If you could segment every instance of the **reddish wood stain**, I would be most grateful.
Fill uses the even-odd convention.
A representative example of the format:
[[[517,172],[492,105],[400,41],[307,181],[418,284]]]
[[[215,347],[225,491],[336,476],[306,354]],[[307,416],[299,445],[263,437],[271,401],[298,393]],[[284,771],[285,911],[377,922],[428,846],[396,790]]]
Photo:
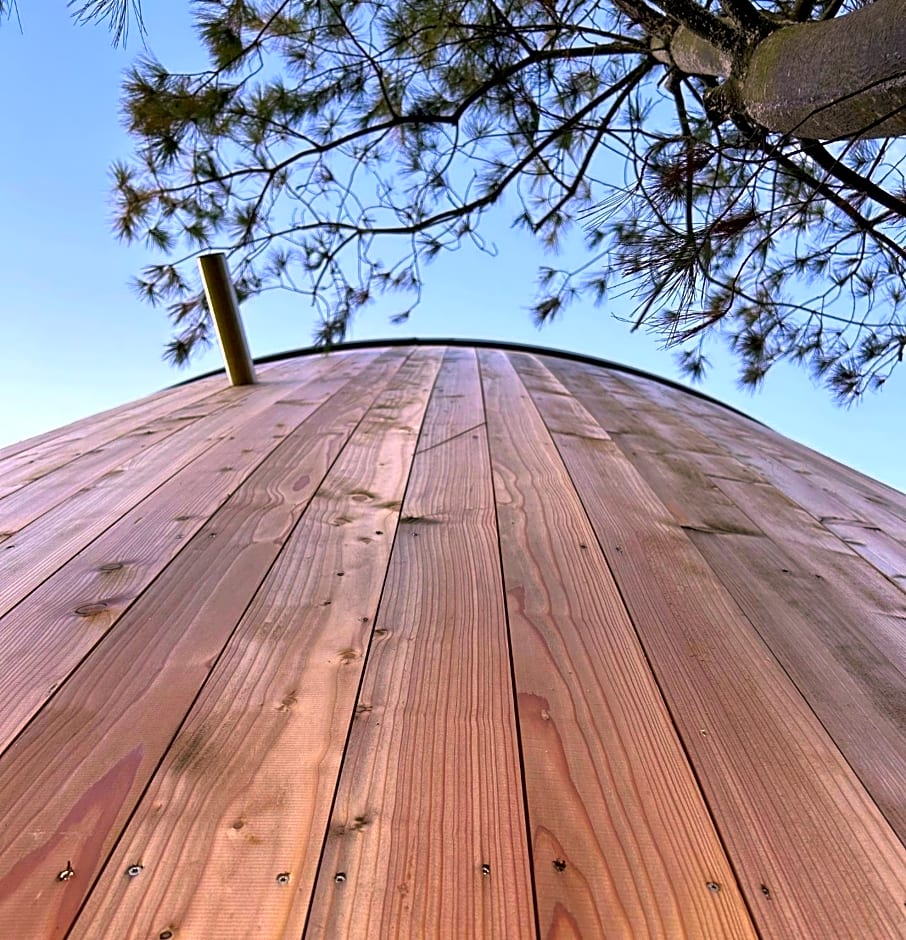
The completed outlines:
[[[18,940],[144,940],[148,937],[278,940],[405,937],[679,940],[856,940],[906,936],[906,734],[902,721],[906,699],[906,497],[728,410],[662,382],[558,355],[443,346],[348,350],[262,366],[259,386],[231,390],[213,376],[0,450],[0,648],[0,807],[6,856],[0,860],[0,935]]]

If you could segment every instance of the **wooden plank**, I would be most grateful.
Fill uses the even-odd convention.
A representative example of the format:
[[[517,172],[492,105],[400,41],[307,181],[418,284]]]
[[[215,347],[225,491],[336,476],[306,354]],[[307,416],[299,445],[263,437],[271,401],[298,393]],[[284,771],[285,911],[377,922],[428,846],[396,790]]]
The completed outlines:
[[[404,488],[426,402],[441,356],[428,346],[416,351],[373,405],[331,469],[243,617],[117,845],[71,932],[70,938],[148,938],[169,930],[177,937],[300,937],[360,678],[362,660],[377,605]],[[127,866],[141,863],[143,878],[123,877]],[[375,407],[396,403],[392,416]]]
[[[697,455],[682,450],[682,420],[676,417],[675,454],[670,457],[642,454],[626,446],[624,434],[613,438],[681,525],[785,668],[899,836],[906,841],[906,769],[906,645],[901,628],[906,615],[906,600],[818,525],[813,518],[768,485],[740,482],[727,457],[727,467],[738,480],[710,480],[692,464]],[[596,419],[607,426],[613,402],[583,387],[581,397]],[[638,413],[639,429],[647,429],[645,414]],[[753,526],[752,519],[758,520],[771,536]]]
[[[554,438],[584,504],[688,752],[759,929],[765,938],[853,938],[906,936],[902,888],[906,867],[904,848],[804,700],[685,534],[671,520],[667,510],[612,441],[555,433]],[[543,417],[550,402],[545,392],[529,388]],[[576,401],[577,420],[590,418]]]
[[[663,424],[656,430],[640,423],[637,411],[607,392],[600,379],[601,371],[577,367],[576,363],[551,356],[538,358],[564,385],[581,398],[588,408],[592,409],[596,420],[621,447],[624,452],[645,453],[669,459],[676,447],[676,432]],[[763,478],[728,454],[684,449],[684,458],[709,475],[756,481]],[[681,406],[671,398],[670,413],[684,413],[694,407],[685,403]],[[695,405],[707,405],[696,398]],[[602,406],[596,409],[592,408],[592,402]],[[735,420],[743,420],[734,414]],[[718,410],[720,406],[709,406]]]
[[[542,936],[705,938],[755,937],[755,933],[734,876],[636,634],[576,492],[542,420],[504,354],[484,351],[481,355],[511,634]],[[566,430],[601,437],[599,428],[566,423]],[[713,882],[723,886],[718,894],[708,889]],[[554,412],[562,399],[549,399]],[[556,859],[567,864],[558,872]]]
[[[427,446],[415,458],[372,643],[344,763],[306,934],[310,937],[532,937],[535,926],[513,696],[489,460],[480,385],[474,350],[449,350],[425,418]]]
[[[94,416],[48,433],[45,440],[26,441],[18,452],[0,462],[0,496],[5,496],[84,455],[88,455],[122,435],[132,432],[145,423],[167,415],[176,408],[195,403],[200,404],[216,395],[224,386],[209,379],[177,389],[171,389],[121,407],[110,414]]]
[[[795,544],[812,558],[817,549],[832,563],[833,578],[848,584],[847,571],[859,570],[858,585],[876,580],[865,564],[893,580],[906,572],[906,546],[884,531],[851,517],[852,508],[821,482],[820,476],[805,474],[788,466],[782,459],[763,453],[744,463],[751,446],[740,442],[742,435],[762,431],[742,418],[736,419],[736,434],[725,422],[715,423],[713,433],[726,449],[725,456],[707,454],[685,447],[690,422],[697,414],[692,407],[668,411],[658,406],[656,426],[650,419],[652,408],[639,399],[635,409],[637,429],[653,437],[664,433],[664,446],[682,452],[681,464],[671,469],[669,456],[648,460],[647,469],[641,465],[646,460],[626,445],[628,439],[618,434],[613,437],[651,484],[658,471],[670,472],[671,485],[656,490],[680,522],[694,503],[694,494],[677,487],[682,473],[691,472],[690,462],[710,472],[717,482],[745,484],[762,483],[770,494],[770,506],[761,504],[752,517],[765,522],[784,518],[781,535],[772,530],[771,534],[788,548]],[[566,370],[553,362],[554,373],[562,376],[602,423],[625,426],[627,406],[600,392],[601,385],[579,370]],[[721,489],[711,490],[716,501],[698,505],[698,512],[713,512],[728,498]],[[731,520],[714,528],[724,531],[745,531],[742,519],[734,527]],[[757,506],[759,488],[735,486],[735,493],[749,493]],[[897,609],[901,606],[885,588],[878,588]],[[861,555],[865,562],[854,566],[853,552]],[[826,553],[835,551],[840,557],[832,561]],[[811,511],[794,503],[800,497]],[[901,647],[892,653],[901,661]],[[831,577],[831,571],[823,571],[821,577]],[[664,403],[673,396],[660,395]],[[870,609],[877,610],[872,599]]]
[[[875,568],[891,578],[906,577],[906,545],[896,539],[876,526],[859,521],[825,518],[821,520],[825,528],[832,532],[853,549]]]
[[[32,481],[8,487],[6,495],[0,499],[0,533],[9,538],[37,518],[73,496],[82,489],[95,483],[107,473],[115,473],[125,468],[129,461],[152,448],[168,437],[183,431],[188,435],[192,434],[192,423],[227,406],[229,402],[216,399],[209,403],[197,402],[176,409],[97,447]]]
[[[406,358],[405,350],[396,350],[368,369],[368,384],[350,382],[318,407],[276,447],[97,645],[86,660],[0,760],[0,919],[18,940],[64,937],[121,831],[245,609],[318,486],[373,399]],[[64,886],[54,882],[55,876],[69,860],[77,875]],[[294,406],[286,404],[260,420],[265,429]]]
[[[90,545],[0,620],[0,642],[5,654],[0,660],[0,749],[4,748],[95,644],[115,625],[119,617],[183,548],[222,503],[239,486],[288,432],[371,362],[368,354],[357,364],[339,365],[329,377],[314,377],[302,386],[279,385],[280,400],[274,403],[269,392],[260,405],[266,410],[249,412],[247,425],[237,425],[236,434],[212,446],[208,452],[189,466],[190,478],[177,474]]]
[[[675,391],[652,381],[636,380],[633,384],[653,402],[669,405],[712,436],[744,463],[759,470],[765,479],[777,486],[819,518],[826,516],[853,517],[871,525],[876,525],[901,542],[906,538],[906,495],[888,486],[755,422],[737,421],[730,411],[722,415],[719,407],[697,399],[676,409]],[[628,377],[620,376],[621,382],[628,383]]]
[[[903,631],[901,617],[906,616],[906,598],[901,590],[866,560],[853,552],[854,547],[846,544],[789,501],[784,495],[769,485],[744,483],[727,480],[714,480],[716,485],[751,517],[759,520],[760,527],[789,557],[793,564],[783,566],[802,572],[816,582],[824,599],[848,624],[846,645],[855,644],[873,659],[877,656],[893,665],[899,672],[901,682],[906,683],[906,636]]]
[[[863,635],[876,614],[865,610],[865,620],[855,619],[837,603],[837,595],[768,539],[699,532],[691,532],[690,538],[785,669],[895,831],[906,842],[906,682],[895,665],[864,640]],[[903,621],[890,620],[902,629]]]
[[[695,465],[696,454],[682,451],[682,436],[678,429],[674,453],[653,455],[626,445],[627,435],[614,435],[615,441],[695,545],[783,666],[901,838],[906,838],[906,678],[869,637],[877,633],[878,606],[848,600],[837,576],[816,577],[814,562],[825,550],[826,533],[779,494],[759,485],[754,492],[765,494],[754,502],[744,498],[753,488],[742,484],[734,487],[751,518]],[[789,529],[800,530],[794,545],[803,544],[795,558],[756,527],[751,519],[764,520],[777,533]],[[610,423],[611,401],[603,395],[582,395],[583,402],[603,427]],[[883,615],[885,632],[902,635],[902,621],[894,618],[896,610],[906,619],[906,599]],[[863,564],[851,556],[840,564]],[[645,429],[645,416],[639,413],[640,428]]]
[[[10,458],[27,451],[37,454],[53,445],[79,440],[101,426],[110,426],[128,414],[132,419],[140,412],[143,404],[159,403],[163,406],[158,413],[163,413],[170,407],[170,403],[180,395],[180,389],[168,388],[153,393],[140,399],[121,404],[20,441],[14,442],[0,448],[0,471],[4,471],[10,466],[19,462],[10,463]],[[216,378],[212,376],[194,383],[208,395],[219,387]]]
[[[163,440],[156,446],[126,462],[122,467],[89,485],[0,544],[0,617],[32,590],[162,484],[217,443],[235,433],[236,429],[283,396],[291,386],[285,382],[268,382],[259,387],[225,388],[214,396],[228,405],[192,424],[190,436],[178,435]],[[224,474],[233,472],[224,464]]]
[[[177,387],[167,389],[107,411],[88,417],[3,449],[0,453],[0,495],[5,495],[64,466],[74,459],[87,454],[125,434],[133,433],[155,419],[168,415],[173,409],[195,403],[202,403],[228,386],[224,375],[214,375]],[[264,370],[269,381],[279,381],[286,370],[287,363],[275,363]]]

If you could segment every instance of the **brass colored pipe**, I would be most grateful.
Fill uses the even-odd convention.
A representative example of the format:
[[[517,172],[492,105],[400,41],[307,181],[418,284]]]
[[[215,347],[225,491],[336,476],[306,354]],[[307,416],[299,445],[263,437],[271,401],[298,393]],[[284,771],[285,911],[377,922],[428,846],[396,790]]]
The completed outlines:
[[[225,255],[221,253],[212,253],[199,256],[198,260],[205,292],[225,362],[226,370],[232,386],[256,384],[256,377],[240,315],[236,296]]]

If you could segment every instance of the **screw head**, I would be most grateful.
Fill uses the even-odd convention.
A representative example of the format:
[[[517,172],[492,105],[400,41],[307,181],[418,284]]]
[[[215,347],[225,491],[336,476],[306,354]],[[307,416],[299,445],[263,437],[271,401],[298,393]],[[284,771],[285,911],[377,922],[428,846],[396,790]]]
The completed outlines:
[[[172,930],[163,930],[159,935],[159,940],[172,940],[173,934]]]
[[[491,867],[489,864],[485,863],[481,865],[481,871],[482,875],[486,876],[490,876],[491,871]]]
[[[278,884],[285,885],[289,883],[291,877],[289,872],[282,872],[277,875],[276,879]]]
[[[706,885],[709,891],[713,893],[718,893],[721,889],[720,885],[717,882],[709,881]]]
[[[334,879],[336,883],[341,884],[345,882],[347,878],[346,873],[341,871],[336,873]]]
[[[553,861],[553,865],[555,869],[559,872],[563,872],[566,868],[567,864],[565,860],[561,858],[558,858]]]
[[[144,867],[140,864],[133,864],[127,869],[127,873],[130,878],[136,878],[142,871]]]
[[[72,879],[75,873],[71,866],[71,862],[67,862],[66,868],[58,873],[58,880],[62,882],[66,882]]]

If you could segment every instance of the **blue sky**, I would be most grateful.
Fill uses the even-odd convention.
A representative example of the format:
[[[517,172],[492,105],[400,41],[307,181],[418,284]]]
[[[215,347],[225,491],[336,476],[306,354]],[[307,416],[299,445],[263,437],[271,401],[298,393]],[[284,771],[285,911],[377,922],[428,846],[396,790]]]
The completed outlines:
[[[14,19],[0,23],[0,118],[4,144],[0,151],[0,397],[0,446],[134,398],[220,365],[217,350],[208,351],[187,370],[176,371],[160,359],[170,329],[164,313],[140,303],[126,283],[150,258],[142,249],[118,244],[111,235],[108,167],[112,160],[130,155],[130,143],[118,117],[121,73],[141,48],[134,36],[126,50],[112,49],[105,29],[74,26],[59,0],[21,0],[22,33]],[[494,233],[499,251],[496,259],[464,250],[428,267],[423,304],[403,327],[390,326],[387,310],[366,312],[355,324],[352,339],[388,336],[457,336],[524,342],[573,350],[621,362],[665,376],[680,379],[671,355],[647,334],[630,334],[627,326],[589,304],[572,306],[560,321],[539,331],[532,325],[528,311],[540,250],[502,223]],[[895,374],[883,392],[848,410],[834,406],[825,390],[813,387],[805,374],[791,368],[777,368],[757,394],[738,390],[732,358],[712,354],[715,365],[702,390],[756,417],[783,433],[906,491],[906,466],[899,428],[906,397],[906,374]],[[310,344],[313,312],[293,295],[272,293],[245,306],[243,314],[254,356]],[[144,4],[151,48],[170,68],[188,68],[200,62],[185,1],[161,0]]]

